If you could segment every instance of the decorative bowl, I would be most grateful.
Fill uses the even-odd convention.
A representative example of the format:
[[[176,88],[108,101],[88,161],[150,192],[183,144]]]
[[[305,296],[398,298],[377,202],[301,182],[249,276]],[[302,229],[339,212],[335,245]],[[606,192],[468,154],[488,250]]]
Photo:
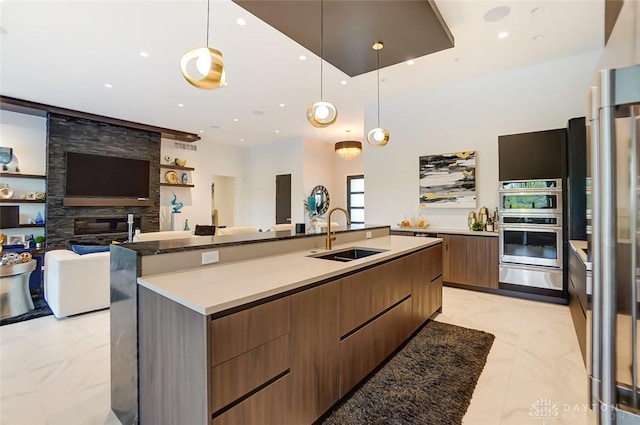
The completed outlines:
[[[186,164],[186,159],[176,158],[175,159],[175,163],[177,166],[184,167]]]

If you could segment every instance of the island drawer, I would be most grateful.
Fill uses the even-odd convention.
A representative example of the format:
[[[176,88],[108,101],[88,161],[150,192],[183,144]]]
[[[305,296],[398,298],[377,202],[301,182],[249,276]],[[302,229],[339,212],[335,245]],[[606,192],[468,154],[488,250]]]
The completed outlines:
[[[212,369],[211,390],[212,411],[217,411],[281,374],[290,368],[290,344],[289,333],[218,365]]]
[[[268,424],[281,425],[288,425],[288,415],[290,392],[290,375],[287,374],[276,381],[230,409],[213,418],[212,425],[264,425]]]
[[[212,358],[212,367],[217,365],[288,333],[290,329],[290,297],[286,297],[263,304],[226,316],[211,321],[210,330],[210,335]]]
[[[412,299],[409,297],[402,302],[340,342],[341,370],[341,396],[343,396],[365,377],[400,345],[405,341],[415,327],[412,315]]]
[[[407,258],[402,258],[397,260],[341,279],[341,297],[340,301],[341,305],[340,336],[344,336],[407,296],[411,293],[411,280],[408,268]]]

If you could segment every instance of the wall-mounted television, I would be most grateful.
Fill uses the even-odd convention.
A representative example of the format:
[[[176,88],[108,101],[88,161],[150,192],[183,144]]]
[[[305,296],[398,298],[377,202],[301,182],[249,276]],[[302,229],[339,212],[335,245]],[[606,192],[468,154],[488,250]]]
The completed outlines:
[[[146,160],[133,159],[71,152],[66,152],[66,178],[65,195],[71,197],[108,197],[131,198],[149,198],[150,162]]]

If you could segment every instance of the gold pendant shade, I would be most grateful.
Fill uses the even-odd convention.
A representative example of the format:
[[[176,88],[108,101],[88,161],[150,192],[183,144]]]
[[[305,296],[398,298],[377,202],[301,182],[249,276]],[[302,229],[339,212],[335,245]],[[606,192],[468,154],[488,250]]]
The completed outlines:
[[[336,121],[338,114],[336,107],[331,102],[319,101],[312,104],[307,107],[307,118],[311,125],[318,128],[326,127],[332,124]]]
[[[180,69],[185,79],[192,85],[197,88],[210,90],[223,87],[225,83],[225,73],[222,53],[218,50],[205,46],[187,51],[180,61]]]

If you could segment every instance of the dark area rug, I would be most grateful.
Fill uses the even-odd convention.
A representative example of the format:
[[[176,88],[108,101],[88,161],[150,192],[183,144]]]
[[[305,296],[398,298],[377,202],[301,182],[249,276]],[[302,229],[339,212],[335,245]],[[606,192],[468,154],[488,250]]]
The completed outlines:
[[[0,320],[0,326],[2,326],[20,322],[37,318],[47,316],[53,314],[45,300],[39,296],[33,296],[34,309],[24,314],[17,316]]]
[[[461,424],[494,339],[494,335],[484,332],[433,321],[428,323],[398,352],[383,366],[361,384],[320,423],[326,425],[401,425],[446,425]]]

